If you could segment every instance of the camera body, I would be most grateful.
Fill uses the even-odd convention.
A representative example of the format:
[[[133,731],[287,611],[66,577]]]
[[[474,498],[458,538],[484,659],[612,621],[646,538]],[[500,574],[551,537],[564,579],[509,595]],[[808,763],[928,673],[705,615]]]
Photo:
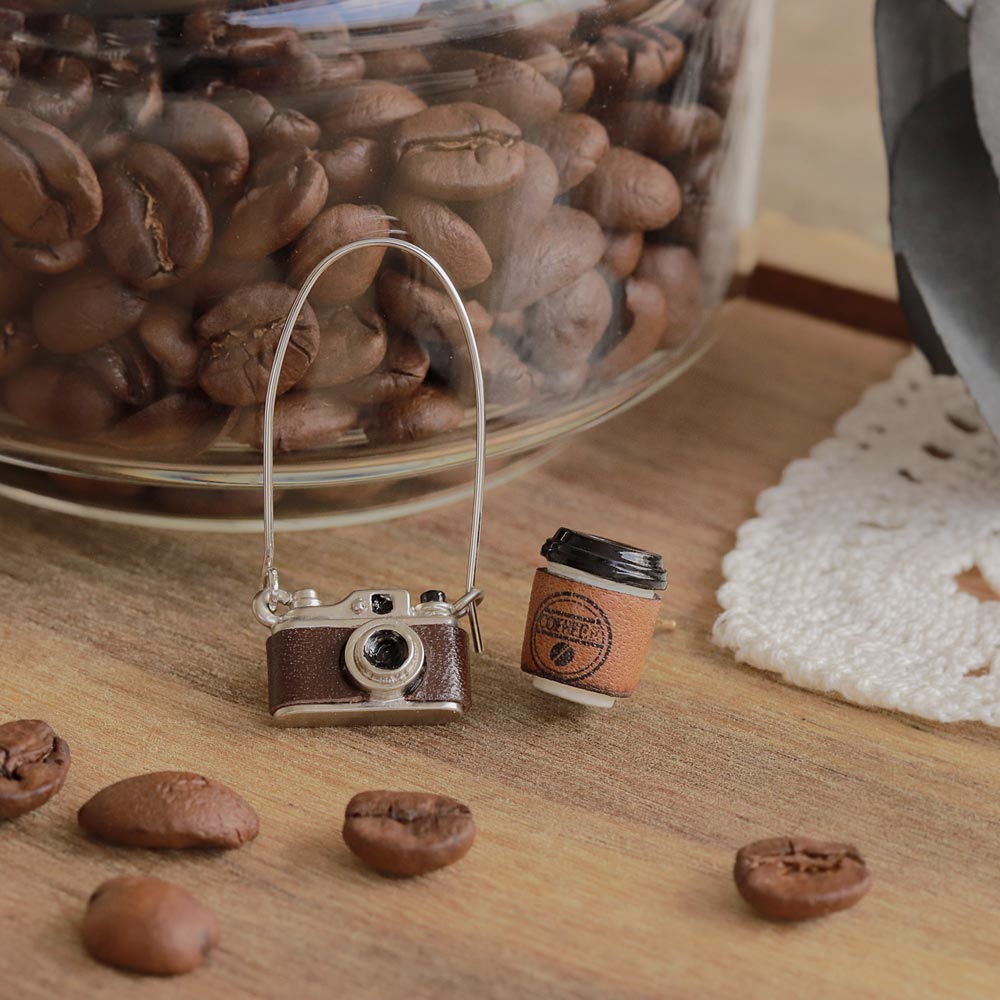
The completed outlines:
[[[426,591],[415,606],[406,590],[384,589],[356,590],[337,604],[322,604],[312,589],[295,592],[288,608],[272,626],[267,648],[270,713],[276,722],[288,726],[379,725],[442,723],[456,719],[470,704],[468,637],[443,592]]]

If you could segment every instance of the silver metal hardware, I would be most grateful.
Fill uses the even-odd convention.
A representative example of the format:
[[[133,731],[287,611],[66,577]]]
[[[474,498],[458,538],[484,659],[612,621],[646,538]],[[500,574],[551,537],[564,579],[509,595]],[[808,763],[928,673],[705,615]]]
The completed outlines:
[[[485,395],[481,363],[470,318],[455,286],[444,269],[431,254],[410,242],[393,237],[374,237],[356,241],[331,252],[318,263],[301,287],[290,309],[275,351],[264,404],[263,425],[264,552],[261,589],[253,600],[254,614],[261,623],[273,628],[281,623],[290,610],[319,605],[297,603],[297,599],[306,592],[300,591],[293,595],[281,588],[274,562],[274,415],[278,383],[286,352],[296,323],[311,290],[327,268],[354,251],[374,247],[399,250],[418,258],[437,275],[457,312],[465,338],[472,370],[476,399],[476,446],[474,492],[467,566],[466,593],[445,610],[434,609],[433,615],[449,614],[455,618],[468,614],[474,649],[481,654],[483,645],[476,607],[484,595],[475,585],[482,519],[486,448]],[[358,597],[350,607],[355,615],[367,614],[371,609]]]

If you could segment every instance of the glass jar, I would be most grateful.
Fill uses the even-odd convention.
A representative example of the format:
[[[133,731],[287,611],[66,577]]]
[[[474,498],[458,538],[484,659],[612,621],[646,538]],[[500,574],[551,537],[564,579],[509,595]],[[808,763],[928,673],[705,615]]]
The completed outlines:
[[[23,0],[0,15],[0,492],[55,508],[123,520],[241,528],[257,524],[263,399],[276,339],[298,286],[325,253],[362,236],[400,234],[434,254],[460,289],[471,313],[486,379],[491,477],[511,476],[544,457],[546,447],[665,384],[707,343],[707,318],[725,293],[732,273],[736,233],[752,200],[760,85],[741,70],[752,0],[572,0],[385,2],[301,0],[273,5],[94,2],[84,9],[56,0]],[[276,415],[278,517],[291,525],[386,516],[460,496],[469,486],[472,453],[470,368],[455,315],[434,279],[402,255],[372,250],[339,261],[316,285],[286,357]]]

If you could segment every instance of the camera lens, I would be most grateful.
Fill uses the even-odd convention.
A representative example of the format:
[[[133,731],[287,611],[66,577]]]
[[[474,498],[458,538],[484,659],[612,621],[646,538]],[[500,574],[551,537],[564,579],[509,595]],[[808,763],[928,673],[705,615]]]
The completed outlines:
[[[398,670],[407,660],[410,650],[406,639],[396,631],[385,629],[374,633],[365,641],[363,649],[364,656],[372,666],[382,670]]]

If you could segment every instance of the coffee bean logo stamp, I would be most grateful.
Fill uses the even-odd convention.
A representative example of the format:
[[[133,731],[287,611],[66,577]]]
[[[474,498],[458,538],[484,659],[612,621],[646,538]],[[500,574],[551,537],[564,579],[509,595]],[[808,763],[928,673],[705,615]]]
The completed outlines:
[[[612,651],[613,635],[610,620],[598,603],[588,597],[568,591],[551,594],[539,604],[531,625],[530,651],[535,669],[540,673],[562,681],[578,681],[595,674],[607,660]]]

